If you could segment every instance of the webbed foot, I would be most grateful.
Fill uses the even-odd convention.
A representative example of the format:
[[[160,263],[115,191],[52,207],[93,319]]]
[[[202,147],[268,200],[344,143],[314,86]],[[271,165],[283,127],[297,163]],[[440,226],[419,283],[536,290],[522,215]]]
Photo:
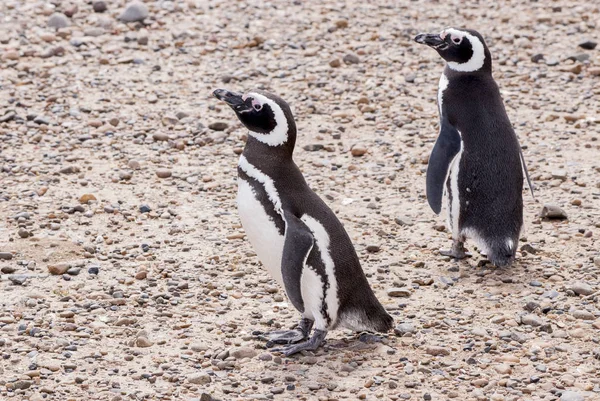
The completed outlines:
[[[289,345],[285,347],[270,350],[273,352],[282,352],[286,356],[290,356],[294,354],[298,353],[302,351],[314,351],[318,349],[323,343],[327,333],[327,331],[323,330],[315,329],[313,334],[311,338],[307,341],[296,344]]]

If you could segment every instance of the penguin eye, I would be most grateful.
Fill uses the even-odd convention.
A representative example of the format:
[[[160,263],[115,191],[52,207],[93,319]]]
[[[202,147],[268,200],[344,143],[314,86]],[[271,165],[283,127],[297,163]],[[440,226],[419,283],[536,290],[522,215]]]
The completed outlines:
[[[460,44],[462,40],[462,38],[458,37],[452,37],[452,41],[456,44]]]
[[[262,105],[260,104],[254,104],[253,106],[256,111],[260,111],[262,109]]]

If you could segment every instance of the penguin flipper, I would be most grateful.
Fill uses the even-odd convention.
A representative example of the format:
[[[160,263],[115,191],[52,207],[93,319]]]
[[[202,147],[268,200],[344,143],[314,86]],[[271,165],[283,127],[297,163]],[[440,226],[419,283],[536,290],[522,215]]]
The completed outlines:
[[[430,206],[435,213],[440,214],[444,189],[451,163],[459,152],[461,148],[461,137],[457,129],[444,118],[441,122],[441,126],[439,135],[429,159],[426,178],[426,189],[427,199]]]
[[[284,285],[288,297],[296,309],[302,313],[304,312],[304,304],[301,291],[301,279],[304,266],[314,244],[314,238],[312,233],[308,227],[297,217],[292,213],[284,211],[286,226],[281,268]]]

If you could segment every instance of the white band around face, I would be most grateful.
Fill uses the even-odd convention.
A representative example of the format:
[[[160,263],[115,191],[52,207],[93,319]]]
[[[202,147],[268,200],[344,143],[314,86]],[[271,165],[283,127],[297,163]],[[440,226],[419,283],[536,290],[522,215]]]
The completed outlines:
[[[276,123],[275,127],[271,132],[264,134],[250,131],[248,134],[257,139],[257,140],[270,146],[279,146],[285,143],[288,138],[288,124],[286,116],[280,106],[274,101],[261,94],[250,92],[246,96],[254,99],[264,106],[265,104],[269,105],[274,114],[275,122]]]
[[[444,30],[440,36],[444,37],[449,34],[466,38],[471,42],[473,54],[468,61],[463,63],[451,62],[447,62],[447,63],[451,70],[462,72],[473,72],[479,70],[484,65],[485,59],[485,53],[484,46],[480,39],[470,33],[450,28],[445,30]]]

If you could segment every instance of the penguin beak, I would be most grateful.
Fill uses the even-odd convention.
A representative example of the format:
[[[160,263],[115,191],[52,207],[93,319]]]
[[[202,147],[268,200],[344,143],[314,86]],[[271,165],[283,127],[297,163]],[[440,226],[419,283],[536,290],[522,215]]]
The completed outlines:
[[[252,110],[252,103],[251,99],[244,99],[243,94],[229,91],[224,89],[218,89],[213,92],[213,96],[229,105],[236,113],[241,113],[246,112]]]
[[[414,40],[418,43],[427,45],[435,49],[437,49],[443,45],[446,44],[445,40],[438,34],[422,34],[424,33],[417,35]]]

